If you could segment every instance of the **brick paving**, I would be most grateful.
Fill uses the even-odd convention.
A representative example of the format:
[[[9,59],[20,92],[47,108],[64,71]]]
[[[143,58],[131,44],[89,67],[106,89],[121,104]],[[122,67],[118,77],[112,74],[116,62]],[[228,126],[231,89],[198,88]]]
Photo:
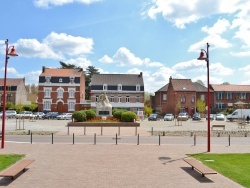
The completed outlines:
[[[15,153],[26,154],[28,158],[35,159],[35,162],[30,165],[28,170],[20,175],[13,181],[9,178],[0,178],[0,186],[6,186],[16,188],[33,188],[76,187],[88,187],[112,188],[120,187],[124,188],[169,187],[225,187],[241,187],[240,185],[225,177],[219,174],[202,177],[200,173],[193,171],[189,165],[182,160],[187,154],[194,153],[201,153],[206,152],[206,144],[200,144],[196,146],[185,144],[167,144],[159,146],[158,145],[114,144],[100,144],[96,145],[90,144],[39,144],[19,143],[5,142],[5,148],[0,150],[0,153]],[[213,144],[212,149],[212,153],[243,153],[250,152],[249,145],[238,145],[226,146]],[[144,128],[141,127],[138,132],[147,136],[150,129],[150,125],[144,125]],[[57,126],[53,127],[58,129],[58,135],[67,133],[67,127],[58,128]],[[113,131],[118,129],[105,129],[105,134],[113,135]],[[126,134],[134,134],[134,128],[132,128]],[[74,131],[81,135],[83,130],[75,129]],[[88,132],[91,134],[97,130],[89,129]],[[51,121],[52,125],[60,121]],[[44,130],[46,125],[42,125]]]

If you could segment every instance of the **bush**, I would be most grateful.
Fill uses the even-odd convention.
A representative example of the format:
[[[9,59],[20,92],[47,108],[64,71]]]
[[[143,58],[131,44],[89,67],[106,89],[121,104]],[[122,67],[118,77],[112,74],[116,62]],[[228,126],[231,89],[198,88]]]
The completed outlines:
[[[114,110],[113,117],[119,119],[121,121],[122,112],[123,113],[127,111],[125,110],[116,110],[115,112]]]
[[[123,112],[121,116],[121,121],[124,122],[133,122],[135,118],[136,120],[137,116],[134,112],[128,111],[127,112]]]
[[[74,113],[73,111],[72,118],[74,118],[74,120],[78,122],[82,122],[86,121],[86,113],[83,111],[75,111]]]
[[[87,120],[90,120],[96,117],[96,113],[92,110],[85,110],[83,111],[87,114],[86,115]]]

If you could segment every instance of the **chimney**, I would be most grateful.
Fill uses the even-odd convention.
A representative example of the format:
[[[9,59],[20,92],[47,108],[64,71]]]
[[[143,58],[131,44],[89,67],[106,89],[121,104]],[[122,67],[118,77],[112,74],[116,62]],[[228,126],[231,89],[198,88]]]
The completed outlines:
[[[45,66],[42,66],[42,71],[44,74],[45,70]]]
[[[172,76],[170,76],[169,80],[169,84],[172,80]]]
[[[140,72],[139,77],[142,77],[142,74],[144,73]]]

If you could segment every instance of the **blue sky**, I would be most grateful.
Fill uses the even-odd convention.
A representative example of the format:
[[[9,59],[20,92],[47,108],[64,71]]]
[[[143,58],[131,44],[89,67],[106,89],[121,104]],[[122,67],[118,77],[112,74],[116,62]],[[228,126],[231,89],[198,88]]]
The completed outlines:
[[[0,1],[0,21],[1,25],[0,34],[0,74],[3,78],[4,71],[5,49],[4,39],[9,39],[9,45],[14,45],[19,56],[9,58],[7,78],[25,77],[26,84],[38,84],[38,78],[43,66],[54,68],[60,68],[59,60],[85,68],[91,65],[99,69],[100,73],[121,73],[138,74],[143,71],[145,90],[152,93],[167,84],[170,76],[174,78],[189,78],[193,81],[202,80],[206,86],[207,78],[206,62],[197,60],[201,49],[206,49],[206,43],[210,43],[210,84],[221,84],[226,81],[232,84],[250,84],[250,0],[205,0],[201,1],[197,0],[24,0]]]

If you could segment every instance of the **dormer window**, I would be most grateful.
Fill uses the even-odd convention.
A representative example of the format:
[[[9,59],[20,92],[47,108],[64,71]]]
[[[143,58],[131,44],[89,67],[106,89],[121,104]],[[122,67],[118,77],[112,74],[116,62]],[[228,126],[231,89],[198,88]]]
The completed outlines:
[[[50,83],[51,77],[52,76],[45,76],[45,79],[47,84]]]
[[[63,83],[61,82],[63,81],[61,77],[59,80],[59,83]]]
[[[122,85],[120,84],[118,84],[118,91],[122,91]]]
[[[107,84],[103,84],[103,90],[106,91],[107,91]]]
[[[70,77],[70,84],[74,84],[74,81],[75,77]]]
[[[136,91],[140,91],[140,85],[138,85],[140,84],[136,85]]]

